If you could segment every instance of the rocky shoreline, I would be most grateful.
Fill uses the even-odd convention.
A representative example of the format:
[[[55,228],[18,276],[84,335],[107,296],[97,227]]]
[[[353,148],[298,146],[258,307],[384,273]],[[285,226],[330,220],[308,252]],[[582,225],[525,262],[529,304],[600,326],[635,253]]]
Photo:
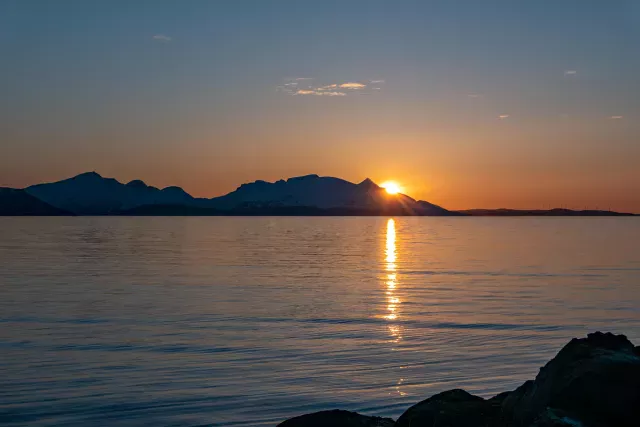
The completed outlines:
[[[595,332],[582,339],[573,339],[550,361],[542,368],[534,380],[527,381],[515,390],[501,393],[489,399],[472,395],[461,389],[450,390],[433,396],[410,407],[395,421],[389,418],[371,417],[344,410],[332,410],[303,415],[282,422],[277,427],[523,427],[640,427],[640,347],[636,347],[623,335]]]

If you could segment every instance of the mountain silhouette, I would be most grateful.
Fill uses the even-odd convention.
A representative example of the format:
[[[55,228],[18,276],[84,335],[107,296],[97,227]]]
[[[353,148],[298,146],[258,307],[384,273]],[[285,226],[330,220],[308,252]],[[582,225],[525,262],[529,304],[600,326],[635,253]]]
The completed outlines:
[[[81,215],[102,215],[114,213],[144,205],[167,204],[183,204],[188,205],[194,203],[194,198],[178,187],[169,187],[162,189],[146,185],[142,180],[135,180],[124,184],[112,178],[105,178],[95,172],[87,172],[68,179],[56,182],[35,185],[25,188],[26,192],[55,207]]]
[[[233,215],[366,216],[370,215],[445,216],[459,215],[468,216],[521,216],[525,215],[554,216],[633,215],[607,211],[573,211],[565,209],[538,210],[478,209],[463,211],[451,211],[426,201],[416,200],[404,194],[391,194],[368,178],[357,184],[336,177],[324,177],[313,174],[270,182],[260,180],[240,185],[237,189],[225,195],[209,199],[193,197],[179,187],[156,188],[138,180],[122,183],[115,179],[103,177],[95,172],[87,172],[61,181],[34,185],[23,190],[11,189],[0,189],[0,215],[145,215],[149,216],[190,215]]]
[[[448,215],[453,213],[439,206],[426,202],[421,202],[403,194],[390,194],[368,178],[358,184],[334,177],[321,177],[317,175],[306,175],[277,181],[273,183],[260,180],[252,183],[242,185],[229,194],[208,200],[201,205],[221,210],[250,211],[265,209],[304,207],[346,213],[350,211],[359,214],[371,213],[405,215]]]
[[[0,188],[0,216],[23,216],[27,215],[40,216],[50,216],[71,215],[71,213],[50,205],[29,194],[24,190],[8,188]]]
[[[597,210],[574,210],[562,208],[557,208],[540,210],[503,209],[474,209],[459,211],[460,212],[470,216],[634,216],[634,214],[611,211]]]
[[[25,189],[27,193],[54,207],[80,215],[268,215],[450,215],[456,214],[436,205],[401,194],[392,195],[368,178],[357,184],[338,178],[307,175],[271,182],[260,180],[242,185],[226,195],[210,199],[194,198],[179,187],[169,187],[162,189],[147,185],[142,180],[134,180],[124,184],[112,178],[105,178],[95,172],[88,172],[57,182],[33,185]]]

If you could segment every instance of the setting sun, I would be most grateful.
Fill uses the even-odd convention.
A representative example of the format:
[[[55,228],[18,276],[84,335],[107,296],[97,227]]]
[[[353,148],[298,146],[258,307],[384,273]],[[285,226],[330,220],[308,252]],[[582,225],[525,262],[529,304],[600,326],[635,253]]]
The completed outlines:
[[[381,183],[381,187],[385,189],[387,193],[392,194],[398,194],[401,190],[401,188],[398,183],[392,181],[388,181],[382,184]]]

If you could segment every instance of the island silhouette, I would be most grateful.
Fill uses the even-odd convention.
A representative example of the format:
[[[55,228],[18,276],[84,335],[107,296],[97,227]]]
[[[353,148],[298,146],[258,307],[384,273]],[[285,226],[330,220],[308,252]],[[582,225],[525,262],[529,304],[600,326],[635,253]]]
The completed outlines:
[[[390,192],[368,178],[359,183],[354,183],[338,178],[312,174],[270,182],[259,180],[241,185],[235,190],[223,196],[211,198],[195,198],[179,187],[172,186],[160,189],[138,180],[122,183],[113,178],[106,178],[95,172],[88,172],[56,182],[37,184],[21,189],[0,188],[0,215],[115,215],[148,216],[221,216],[225,215],[248,216],[272,215],[285,216],[484,216],[614,216],[634,214],[596,210],[579,211],[566,209],[534,210],[480,209],[453,211],[426,201],[417,200],[405,194]]]

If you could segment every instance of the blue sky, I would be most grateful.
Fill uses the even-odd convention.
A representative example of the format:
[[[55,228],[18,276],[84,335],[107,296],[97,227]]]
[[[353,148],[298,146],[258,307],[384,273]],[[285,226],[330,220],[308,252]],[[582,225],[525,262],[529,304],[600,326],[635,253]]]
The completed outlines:
[[[411,194],[455,208],[504,206],[535,207],[546,204],[607,205],[639,211],[640,172],[635,171],[640,155],[640,3],[636,1],[553,0],[531,1],[58,1],[4,0],[0,5],[0,85],[1,185],[18,187],[92,170],[124,180],[139,178],[156,185],[180,185],[196,195],[211,196],[230,191],[242,182],[311,173],[334,175],[355,181],[371,176],[375,180],[397,179]],[[318,96],[323,91],[345,95]],[[339,88],[348,83],[363,85]]]

